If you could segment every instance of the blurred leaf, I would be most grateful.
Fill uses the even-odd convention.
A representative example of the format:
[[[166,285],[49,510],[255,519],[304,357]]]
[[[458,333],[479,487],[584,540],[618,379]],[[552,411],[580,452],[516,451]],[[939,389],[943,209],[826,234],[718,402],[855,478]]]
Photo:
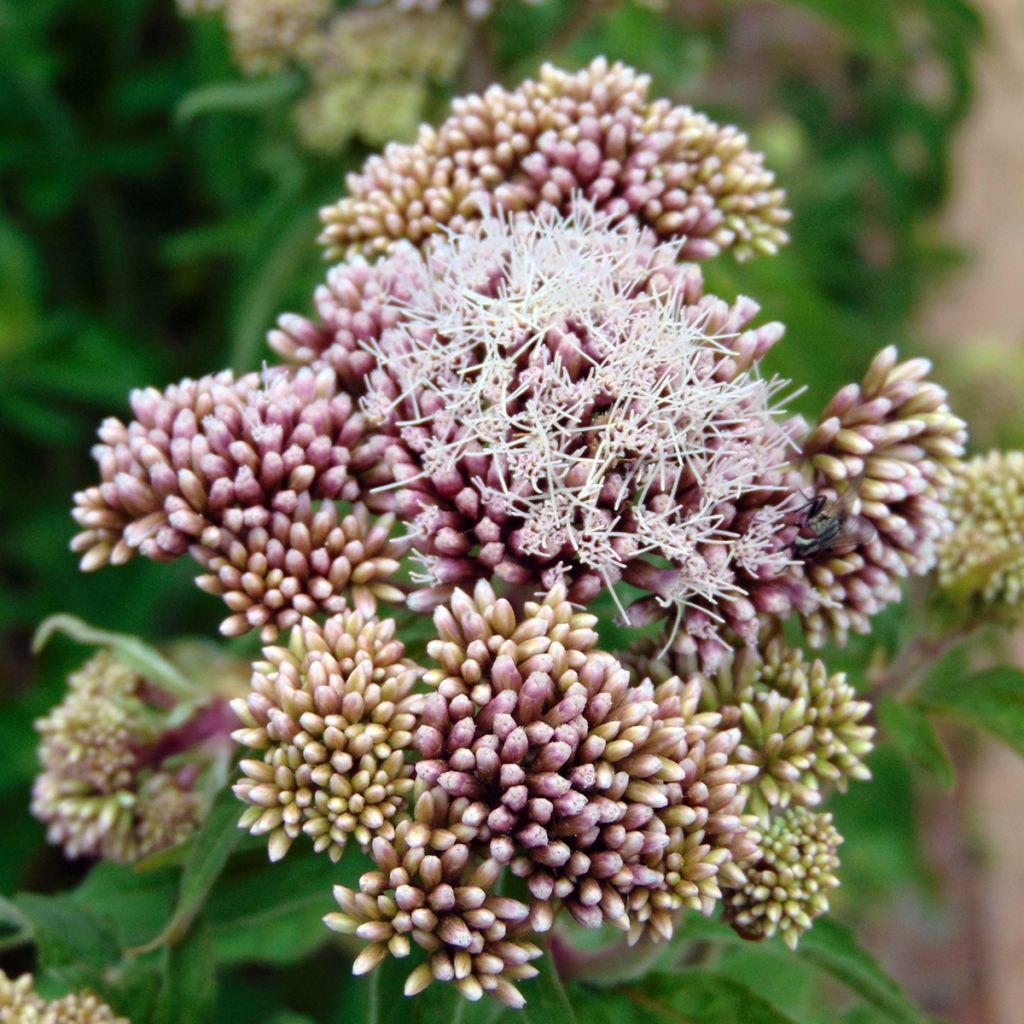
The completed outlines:
[[[654,974],[647,977],[640,984],[597,992],[576,985],[572,986],[573,1000],[579,1019],[590,1024],[720,1024],[794,1024],[793,1019],[777,1010],[756,993],[723,974],[705,969],[686,969],[674,974]],[[549,1024],[556,1024],[558,1017],[552,1017]]]
[[[1024,671],[1004,665],[966,678],[959,676],[955,678],[945,673],[931,677],[918,694],[918,702],[956,720],[967,721],[987,731],[1002,740],[1020,754],[1024,756]]]
[[[38,950],[40,963],[45,969],[81,964],[98,971],[120,959],[120,946],[109,920],[77,904],[69,894],[49,896],[21,892],[15,897],[14,904],[29,925]]]
[[[32,931],[30,922],[14,903],[0,895],[0,954],[9,949],[32,941]]]
[[[955,785],[955,769],[948,753],[935,731],[934,727],[925,712],[915,706],[902,703],[890,697],[885,697],[878,703],[878,718],[887,738],[908,761],[937,777],[943,787],[948,791]]]
[[[180,125],[185,125],[202,115],[227,111],[249,113],[258,111],[270,106],[278,106],[298,94],[302,86],[302,77],[297,74],[280,74],[272,77],[210,83],[197,87],[182,98],[175,111],[175,120]]]
[[[180,941],[203,908],[209,891],[220,874],[241,837],[238,821],[241,812],[239,802],[229,787],[219,794],[195,837],[189,858],[185,864],[181,880],[178,899],[174,914],[163,930],[139,951],[146,951],[165,945],[174,945]]]
[[[211,1020],[216,1000],[216,965],[205,926],[198,921],[182,941],[165,948],[163,976],[152,1024],[206,1024]]]
[[[849,928],[830,918],[821,918],[816,921],[813,928],[801,938],[798,955],[821,970],[831,975],[862,999],[886,1015],[888,1019],[899,1024],[927,1024],[927,1019],[908,999],[895,981],[884,972],[872,956],[859,945],[853,933]]]
[[[121,947],[134,947],[146,941],[165,924],[173,908],[179,882],[176,872],[168,871],[139,874],[130,866],[101,862],[94,866],[84,880],[72,893],[73,901],[91,913],[106,915],[115,923]]]
[[[522,1011],[523,1017],[529,1024],[575,1024],[576,1018],[573,1007],[558,976],[550,953],[546,952],[543,957],[533,963],[540,973],[535,977],[519,983],[519,988],[527,1002]]]

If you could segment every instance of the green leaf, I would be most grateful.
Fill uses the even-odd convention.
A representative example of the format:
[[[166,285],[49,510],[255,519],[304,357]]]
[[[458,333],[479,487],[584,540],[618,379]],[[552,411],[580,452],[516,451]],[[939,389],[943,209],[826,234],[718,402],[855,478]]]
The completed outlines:
[[[819,969],[831,975],[868,1003],[898,1024],[927,1024],[927,1019],[908,999],[895,981],[885,974],[873,957],[860,946],[849,928],[829,918],[822,918],[815,922],[814,927],[801,938],[798,955]]]
[[[284,965],[296,962],[330,940],[332,935],[321,922],[325,914],[337,908],[332,896],[333,884],[356,885],[359,876],[373,865],[355,848],[348,849],[340,864],[335,865],[325,856],[313,856],[307,848],[297,848],[279,863],[270,864],[262,847],[250,861],[232,864],[232,871],[220,881],[211,895],[208,906],[210,935],[218,959],[222,964],[256,962]]]
[[[137,637],[95,628],[73,615],[58,614],[49,617],[38,628],[33,638],[33,652],[37,653],[43,649],[55,632],[63,633],[78,643],[108,648],[124,663],[171,696],[184,700],[194,699],[198,692],[195,686],[172,664],[157,651]]]
[[[22,892],[14,898],[14,905],[30,928],[38,951],[41,967],[56,968],[67,966],[83,966],[96,972],[120,960],[120,946],[110,921],[77,904],[69,894],[47,896]]]
[[[638,984],[597,991],[577,984],[571,987],[572,999],[579,1019],[587,1024],[741,1024],[795,1024],[794,1020],[774,1007],[755,992],[724,974],[706,969],[687,969],[675,974],[654,973]],[[558,1018],[552,1017],[549,1024],[557,1024]]]
[[[955,783],[955,770],[948,753],[935,731],[934,726],[923,710],[915,706],[902,703],[890,697],[884,697],[878,706],[878,718],[886,736],[900,754],[913,764],[935,775],[946,790],[951,790]]]
[[[1024,671],[1003,665],[963,679],[943,676],[930,678],[917,697],[919,703],[958,720],[965,720],[989,732],[1003,741],[1024,756]]]
[[[189,858],[183,870],[176,909],[170,920],[160,934],[136,952],[145,952],[163,945],[174,945],[185,936],[194,920],[202,910],[211,889],[241,838],[238,823],[241,809],[237,799],[228,787],[218,795],[194,840]]]
[[[143,943],[163,927],[174,907],[178,884],[178,873],[170,870],[140,874],[131,867],[102,861],[92,868],[86,878],[71,895],[75,903],[93,913],[108,916],[115,924],[122,947],[128,948]]]
[[[152,1024],[206,1024],[211,1020],[216,1001],[216,965],[205,926],[201,922],[191,929],[185,940],[164,949],[164,969],[161,987]]]
[[[531,1024],[575,1024],[576,1019],[572,1005],[558,976],[550,953],[546,953],[541,959],[535,962],[539,972],[536,977],[520,983],[519,988],[527,1002],[522,1011],[524,1020]]]
[[[14,903],[0,895],[0,953],[32,941],[32,933],[30,923]]]
[[[300,92],[302,85],[302,77],[296,74],[285,74],[267,78],[210,83],[192,90],[179,103],[175,111],[175,121],[183,127],[199,116],[221,112],[251,113],[282,104]]]

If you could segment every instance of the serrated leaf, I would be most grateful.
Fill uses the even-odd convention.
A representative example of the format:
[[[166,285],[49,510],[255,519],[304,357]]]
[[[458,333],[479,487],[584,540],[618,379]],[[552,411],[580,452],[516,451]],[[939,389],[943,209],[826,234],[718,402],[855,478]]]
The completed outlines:
[[[996,736],[1024,756],[1024,671],[1003,665],[966,678],[934,677],[922,688],[917,699],[920,704],[960,720],[966,720]]]
[[[207,817],[196,834],[189,857],[183,870],[176,907],[171,919],[159,935],[136,952],[143,952],[155,949],[162,945],[173,945],[183,938],[194,920],[203,909],[207,896],[241,838],[238,821],[241,812],[239,802],[229,788],[220,793],[212,805]]]
[[[955,769],[948,753],[938,736],[931,721],[922,709],[916,706],[902,703],[890,697],[884,697],[878,705],[879,722],[887,738],[903,757],[915,765],[935,775],[946,790],[951,790],[955,783]]]
[[[873,957],[859,945],[852,931],[847,927],[829,918],[823,918],[816,921],[813,928],[801,938],[798,955],[816,967],[837,979],[863,1000],[885,1014],[888,1019],[899,1024],[927,1024],[927,1019],[904,994],[897,983],[884,972]]]

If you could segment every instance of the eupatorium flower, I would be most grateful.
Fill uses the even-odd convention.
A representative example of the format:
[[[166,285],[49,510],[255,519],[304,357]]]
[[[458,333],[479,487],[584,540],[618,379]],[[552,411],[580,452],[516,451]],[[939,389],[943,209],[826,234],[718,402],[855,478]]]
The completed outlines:
[[[338,523],[332,509],[314,515],[312,501],[356,500],[366,489],[389,479],[380,457],[391,442],[386,437],[365,438],[366,424],[351,395],[339,388],[335,370],[303,368],[234,377],[230,371],[170,386],[162,393],[152,388],[133,392],[131,402],[136,418],[127,425],[112,417],[102,424],[94,452],[102,482],[75,495],[74,517],[83,529],[71,543],[86,570],[125,562],[137,552],[163,562],[190,551],[215,577],[202,579],[203,588],[222,595],[235,615],[226,621],[227,633],[260,626],[265,642],[315,610],[337,611],[342,591],[359,584],[359,604],[366,609],[375,598],[401,599],[397,590],[380,585],[403,549],[386,541],[390,525],[373,527],[362,509]],[[388,497],[365,495],[377,507],[387,504]]]
[[[777,816],[762,839],[757,857],[745,870],[745,881],[741,886],[728,893],[725,902],[725,918],[738,933],[748,939],[759,940],[769,938],[778,932],[790,947],[795,949],[802,934],[811,926],[813,920],[829,909],[827,893],[840,885],[834,873],[839,867],[838,848],[843,840],[832,824],[832,815],[812,812],[804,808],[790,808]]]
[[[745,841],[738,787],[754,772],[729,763],[740,734],[734,730],[711,737],[718,715],[696,716],[697,687],[686,693],[677,679],[660,686],[630,686],[629,675],[610,655],[596,650],[595,617],[575,612],[558,585],[539,603],[527,602],[521,618],[482,581],[471,597],[459,590],[434,616],[440,637],[427,650],[442,666],[424,677],[437,691],[427,699],[416,744],[424,759],[417,764],[419,779],[455,798],[468,800],[486,824],[480,837],[489,857],[525,878],[532,897],[531,924],[537,931],[549,928],[559,902],[584,926],[595,927],[606,921],[638,935],[654,915],[654,929],[671,934],[670,912],[685,903],[707,909],[719,892],[713,881],[718,869]]]
[[[851,384],[839,391],[822,412],[817,425],[802,442],[803,457],[812,474],[814,492],[831,498],[851,487],[858,497],[850,511],[866,521],[867,534],[852,548],[825,552],[806,563],[805,573],[820,599],[818,608],[802,612],[803,626],[812,644],[821,644],[831,631],[842,641],[850,631],[867,633],[869,617],[900,597],[899,581],[904,575],[926,573],[935,562],[935,545],[948,529],[949,517],[946,507],[966,436],[964,421],[951,414],[943,388],[925,378],[931,364],[922,358],[899,362],[895,348],[889,346],[876,356],[860,384]]]
[[[393,838],[395,817],[402,811],[413,786],[413,771],[403,752],[411,744],[423,698],[411,692],[420,672],[404,656],[404,645],[394,638],[395,621],[366,620],[359,611],[333,616],[322,626],[308,618],[293,629],[288,647],[265,647],[264,660],[255,662],[250,695],[231,704],[244,726],[232,735],[241,744],[263,753],[262,760],[246,759],[240,764],[245,777],[233,787],[237,796],[251,805],[241,818],[240,826],[268,836],[271,860],[282,858],[300,832],[312,837],[316,851],[327,850],[333,860],[338,860],[351,834],[362,847],[369,847],[374,837]]]
[[[414,145],[390,147],[347,180],[349,195],[323,211],[325,226],[321,238],[330,259],[355,252],[382,253],[404,238],[418,245],[444,226],[460,232],[488,212],[499,210],[518,212],[552,207],[565,213],[574,194],[580,193],[612,217],[633,216],[663,237],[679,240],[682,257],[701,260],[731,248],[740,259],[758,252],[772,253],[786,241],[784,197],[743,134],[730,127],[723,128],[688,107],[674,107],[666,100],[648,100],[649,79],[624,65],[599,58],[575,75],[545,64],[537,81],[529,80],[510,91],[499,86],[454,101],[452,116],[436,129],[424,125]]]
[[[441,792],[425,792],[417,799],[414,816],[400,822],[392,841],[379,837],[372,842],[372,853],[377,869],[361,876],[358,892],[339,885],[333,890],[341,912],[326,915],[325,924],[334,930],[355,935],[369,943],[353,964],[356,975],[372,970],[388,955],[401,959],[410,954],[413,942],[428,954],[428,959],[410,973],[403,988],[406,995],[415,995],[436,980],[454,983],[463,995],[473,1001],[488,993],[509,1007],[521,1007],[524,1001],[514,982],[537,974],[530,962],[541,955],[542,949],[520,937],[529,909],[519,901],[492,893],[501,868],[494,860],[476,861],[464,839],[472,834],[473,813],[460,803],[452,804]]]
[[[442,600],[453,585],[491,577],[541,590],[564,580],[572,600],[585,603],[622,580],[651,592],[636,621],[667,614],[706,647],[715,647],[721,622],[752,643],[757,634],[756,591],[791,562],[784,529],[799,501],[796,475],[784,472],[797,422],[779,425],[774,408],[782,382],[761,377],[755,364],[782,334],[778,324],[749,328],[758,307],[747,299],[732,306],[703,293],[697,268],[677,264],[678,247],[629,222],[617,225],[582,201],[569,214],[516,220],[487,216],[473,234],[449,235],[422,255],[407,248],[379,268],[383,325],[379,338],[360,337],[358,344],[374,358],[362,404],[367,419],[397,442],[385,455],[396,480],[395,509],[410,523],[424,587],[410,599],[420,609]],[[351,358],[350,331],[323,358],[342,364]],[[331,293],[354,297],[368,270],[359,264],[351,289],[332,279]]]
[[[748,807],[766,826],[774,809],[793,805],[816,806],[829,786],[844,792],[850,780],[867,780],[871,775],[864,761],[873,748],[874,727],[866,721],[871,709],[848,682],[844,673],[830,673],[819,658],[809,662],[800,650],[788,648],[779,637],[757,646],[732,653],[712,672],[701,672],[694,657],[666,652],[660,658],[648,656],[658,647],[649,641],[641,642],[623,658],[637,677],[667,678],[677,674],[699,685],[701,708],[719,712],[725,725],[738,727],[743,735],[735,757],[759,769],[747,787],[749,798]]]
[[[195,580],[203,590],[222,597],[234,614],[222,623],[221,632],[235,636],[257,627],[264,642],[273,642],[280,631],[296,625],[302,616],[340,613],[348,609],[348,600],[367,617],[375,615],[378,599],[398,603],[404,602],[405,593],[390,581],[411,544],[408,539],[390,539],[395,516],[388,514],[373,520],[364,504],[358,502],[348,514],[340,514],[336,503],[325,500],[315,512],[308,491],[298,497],[291,512],[273,511],[266,525],[245,527],[243,513],[236,509],[224,517],[225,527],[203,532],[216,546],[203,543],[192,546],[191,555],[209,572]],[[237,533],[227,527],[237,523]]]
[[[224,18],[236,64],[248,75],[258,75],[278,71],[313,45],[319,25],[331,9],[331,0],[223,0]]]
[[[306,145],[325,153],[337,153],[356,135],[372,146],[414,138],[428,100],[428,82],[449,82],[464,59],[467,37],[465,22],[455,11],[446,7],[432,13],[400,9],[391,3],[374,9],[351,7],[336,14],[311,45],[304,61],[313,87],[296,108],[299,130]]]
[[[32,975],[25,974],[16,979],[9,978],[0,968],[0,1024],[131,1024],[126,1018],[115,1016],[114,1011],[94,994],[88,991],[69,995],[47,1002],[34,991]]]
[[[220,704],[199,710],[186,725],[170,729],[165,714],[172,704],[169,698],[108,652],[101,652],[70,676],[66,698],[35,724],[41,738],[39,757],[43,769],[33,787],[32,812],[47,825],[47,840],[62,847],[69,857],[101,857],[120,862],[132,862],[185,839],[201,818],[206,802],[194,788],[203,764],[200,748],[216,746]],[[187,761],[175,761],[175,757],[189,749],[195,755]]]
[[[954,483],[949,504],[951,531],[938,545],[937,584],[951,600],[976,614],[995,614],[1016,621],[1024,608],[1024,453],[992,451],[967,461]]]

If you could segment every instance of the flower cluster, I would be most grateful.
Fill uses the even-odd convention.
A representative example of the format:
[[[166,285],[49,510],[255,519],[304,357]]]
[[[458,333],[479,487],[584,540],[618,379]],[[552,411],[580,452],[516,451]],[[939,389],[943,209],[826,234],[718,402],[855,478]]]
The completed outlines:
[[[281,70],[292,60],[312,48],[319,27],[331,9],[331,0],[223,0],[224,19],[235,61],[244,73],[251,75],[261,75]]]
[[[406,12],[420,12],[436,14],[441,14],[451,9],[443,5],[443,0],[390,0],[396,10]],[[461,10],[467,18],[476,21],[486,18],[492,13],[495,5],[495,0],[461,0]],[[525,3],[536,4],[543,0],[521,0]],[[365,2],[376,2],[376,0],[365,0]]]
[[[758,851],[752,820],[743,813],[744,791],[758,768],[736,762],[739,729],[722,727],[719,713],[699,710],[700,686],[675,679],[635,686],[616,658],[597,649],[596,618],[572,608],[561,585],[518,613],[484,581],[471,594],[456,590],[449,604],[434,611],[438,637],[427,645],[436,666],[423,676],[429,689],[415,734],[418,797],[414,815],[369,845],[378,870],[363,876],[357,892],[340,887],[335,891],[342,913],[327,916],[329,927],[354,933],[371,943],[356,961],[356,972],[372,969],[385,955],[406,956],[413,940],[430,954],[430,961],[410,974],[405,992],[414,993],[435,979],[452,981],[471,999],[488,992],[510,1006],[522,1003],[513,981],[535,973],[527,962],[540,953],[525,935],[548,930],[562,906],[583,926],[615,925],[631,937],[670,938],[678,911],[687,906],[709,913],[721,898],[725,884],[739,885],[745,877],[737,865]],[[529,906],[494,896],[490,891],[504,866],[525,881]]]
[[[331,0],[178,0],[179,11],[186,16],[217,12],[221,16],[235,62],[244,74],[252,76],[271,74],[290,68],[300,69],[309,79],[309,88],[293,108],[299,137],[308,149],[328,156],[337,154],[356,137],[374,147],[395,139],[411,140],[427,109],[431,85],[449,85],[464,61],[468,39],[465,16],[453,7],[392,3],[336,10]]]
[[[575,76],[546,67],[537,81],[460,100],[443,126],[371,160],[325,217],[329,255],[347,254],[314,295],[317,320],[284,314],[268,340],[287,365],[237,379],[227,373],[133,395],[133,422],[106,421],[95,451],[101,482],[75,496],[83,569],[142,555],[165,561],[189,552],[207,571],[198,582],[230,607],[225,633],[258,629],[266,646],[237,713],[236,740],[256,753],[241,762],[242,827],[264,836],[275,861],[301,836],[336,860],[351,840],[376,862],[353,889],[338,887],[328,926],[368,942],[355,971],[419,951],[427,956],[405,982],[410,995],[436,980],[519,1007],[517,981],[534,975],[535,936],[564,911],[583,927],[617,926],[630,941],[671,939],[684,909],[722,913],[745,937],[781,934],[791,944],[827,906],[840,838],[818,807],[827,791],[865,777],[874,735],[866,704],[844,677],[781,641],[791,619],[812,645],[867,629],[870,616],[898,596],[901,577],[928,571],[949,529],[948,501],[965,435],[923,360],[900,361],[891,347],[878,354],[861,383],[840,390],[812,429],[780,409],[787,382],[764,374],[762,359],[784,334],[780,324],[758,324],[756,303],[708,295],[693,259],[772,252],[785,241],[783,197],[742,135],[647,94],[647,79],[599,60]],[[124,856],[103,837],[153,845],[131,813],[140,767],[174,786],[147,730],[146,693],[131,674],[108,712],[56,712],[44,730],[50,788],[71,779],[74,791],[38,789],[37,804],[61,837]],[[1008,463],[997,488],[995,465],[977,471],[955,500],[960,546],[943,547],[943,573],[985,574],[985,600],[1013,601],[1017,464]],[[606,592],[629,627],[660,623],[660,635],[618,656],[600,649],[590,604]],[[83,787],[132,797],[100,804],[102,836],[78,810]],[[325,52],[342,68],[373,60],[339,35]],[[433,611],[436,636],[415,659],[413,616]],[[373,35],[395,11],[346,13]],[[522,881],[522,902],[496,893],[502,871]],[[398,622],[378,618],[380,600],[406,605]],[[424,46],[422,73],[438,70]]]
[[[574,601],[586,602],[624,580],[652,596],[626,618],[670,614],[709,649],[718,643],[718,624],[753,642],[758,611],[754,593],[791,561],[783,529],[797,507],[799,476],[784,469],[802,424],[777,422],[775,403],[783,382],[759,376],[757,362],[781,335],[780,325],[750,326],[758,307],[747,299],[731,305],[704,293],[695,267],[676,264],[679,248],[631,222],[619,224],[581,200],[567,214],[524,219],[486,216],[473,234],[448,234],[424,254],[406,249],[377,271],[380,336],[359,338],[360,349],[374,357],[361,404],[369,421],[397,442],[386,456],[397,480],[395,508],[410,525],[425,588],[410,598],[416,608],[444,599],[452,585],[495,576],[510,584],[546,589],[562,579]],[[328,307],[325,329],[341,341],[325,341],[323,358],[345,362],[352,337]],[[358,294],[368,268],[358,263],[346,288],[343,268],[332,276],[331,293]]]
[[[847,512],[860,520],[860,534],[855,543],[828,549],[806,566],[806,575],[819,599],[819,607],[802,614],[804,628],[812,643],[821,644],[830,632],[843,641],[849,632],[867,633],[871,616],[900,597],[900,581],[909,574],[922,575],[935,564],[936,544],[949,529],[948,501],[967,437],[964,422],[950,412],[944,389],[925,378],[931,366],[924,358],[899,362],[895,348],[890,346],[876,356],[860,384],[847,385],[828,403],[817,424],[802,442],[802,454],[812,477],[815,496],[843,497],[848,490],[855,503]]]
[[[747,787],[748,807],[766,827],[774,811],[791,805],[813,807],[821,802],[823,790],[833,786],[844,793],[850,781],[871,778],[864,760],[873,748],[875,728],[866,721],[871,709],[869,702],[859,699],[843,673],[830,673],[819,658],[808,662],[801,651],[788,648],[780,638],[773,638],[756,647],[739,650],[723,660],[715,672],[701,673],[694,657],[668,652],[660,658],[650,656],[657,645],[642,641],[623,658],[637,676],[663,680],[675,674],[700,686],[700,707],[718,712],[725,724],[739,728],[742,735],[736,758],[757,768],[757,773]]]
[[[731,248],[739,258],[775,251],[787,241],[782,193],[740,131],[719,125],[689,108],[647,98],[649,79],[618,63],[610,65],[601,57],[575,76],[545,64],[537,81],[529,80],[511,91],[493,85],[482,95],[455,100],[453,115],[436,129],[424,125],[413,145],[393,145],[347,180],[349,196],[323,211],[325,227],[321,237],[329,259],[357,252],[373,254],[389,250],[402,238],[419,244],[445,226],[460,232],[494,209],[519,212],[552,207],[564,212],[577,193],[611,216],[634,216],[664,238],[678,239],[683,258],[705,259]]]
[[[131,1024],[126,1018],[116,1016],[113,1010],[91,992],[72,994],[47,1002],[34,991],[32,976],[27,974],[13,980],[0,969],[0,1024]]]
[[[967,461],[955,481],[949,506],[953,529],[939,544],[937,571],[938,586],[952,602],[975,613],[994,614],[1014,622],[1019,620],[1024,609],[1024,453],[993,451]]]
[[[746,869],[744,883],[727,894],[725,916],[733,928],[745,938],[760,940],[779,933],[791,948],[796,948],[800,935],[810,927],[814,918],[829,910],[827,892],[840,885],[834,873],[840,867],[836,850],[843,840],[832,824],[832,815],[813,812],[798,806],[782,812],[763,836],[756,861]]]
[[[525,1003],[513,981],[534,976],[538,971],[529,963],[541,955],[541,948],[519,936],[529,908],[514,899],[492,894],[501,869],[494,860],[474,860],[469,843],[474,831],[473,816],[463,807],[449,801],[442,793],[425,792],[417,799],[414,816],[401,822],[392,841],[375,838],[372,850],[377,869],[361,876],[358,892],[338,885],[334,894],[342,912],[327,915],[324,922],[334,930],[354,934],[369,943],[354,963],[354,973],[366,973],[390,955],[401,959],[409,954],[413,942],[429,954],[429,959],[410,973],[403,988],[406,995],[414,995],[436,980],[454,983],[463,995],[474,1001],[487,992],[508,1006],[519,1008]]]
[[[312,837],[316,851],[325,850],[337,861],[351,835],[366,849],[375,837],[394,838],[394,820],[413,787],[412,769],[402,753],[410,745],[423,698],[411,692],[420,672],[405,658],[403,645],[394,638],[395,621],[366,620],[359,611],[333,617],[322,627],[308,618],[293,629],[289,647],[266,647],[263,660],[255,663],[250,695],[232,704],[244,727],[233,734],[240,744],[263,753],[263,760],[242,760],[243,779],[235,785],[235,793],[250,806],[239,823],[256,834],[268,834],[271,860],[280,859],[300,832]]]
[[[386,5],[370,9],[355,7],[337,13],[314,41],[304,61],[313,86],[295,109],[300,135],[309,148],[327,154],[338,153],[355,135],[370,145],[413,138],[426,108],[430,82],[451,82],[464,58],[467,42],[466,24],[456,12],[446,7],[431,13]]]
[[[279,370],[236,378],[228,372],[182,382],[161,392],[151,388],[132,393],[131,404],[136,418],[127,425],[112,417],[102,424],[94,452],[102,482],[75,495],[74,518],[83,529],[71,543],[86,570],[125,562],[137,552],[156,561],[168,561],[189,552],[210,572],[199,581],[205,590],[222,596],[233,613],[222,626],[232,635],[257,627],[267,643],[306,614],[341,610],[342,594],[351,590],[359,606],[372,610],[378,597],[401,601],[403,593],[383,582],[394,572],[405,547],[387,540],[393,519],[374,524],[360,505],[340,521],[333,501],[354,501],[375,484],[389,478],[380,457],[390,442],[385,437],[367,438],[365,420],[352,396],[339,388],[336,372],[327,368]],[[367,495],[366,500],[379,506],[386,500]]]
[[[217,705],[198,712],[195,721],[175,730],[166,721],[171,699],[108,652],[100,652],[69,678],[66,698],[35,725],[42,738],[38,755],[43,769],[35,782],[31,811],[46,824],[49,842],[62,846],[68,857],[98,857],[129,863],[181,841],[193,830],[203,813],[206,802],[194,788],[203,764],[197,749],[190,760],[176,756],[210,739],[211,728],[222,713]]]

